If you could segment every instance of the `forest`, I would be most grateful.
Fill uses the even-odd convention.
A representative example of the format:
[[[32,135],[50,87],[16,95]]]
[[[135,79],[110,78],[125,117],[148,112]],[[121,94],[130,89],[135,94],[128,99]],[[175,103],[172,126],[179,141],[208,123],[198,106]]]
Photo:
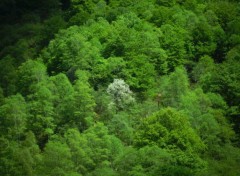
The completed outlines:
[[[240,0],[43,0],[0,0],[0,176],[240,176],[240,24]]]

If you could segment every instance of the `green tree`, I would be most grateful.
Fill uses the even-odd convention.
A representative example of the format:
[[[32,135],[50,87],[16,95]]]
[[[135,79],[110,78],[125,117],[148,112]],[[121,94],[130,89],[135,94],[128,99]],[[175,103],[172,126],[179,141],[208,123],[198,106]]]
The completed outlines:
[[[197,152],[203,150],[204,145],[199,137],[191,127],[189,120],[185,115],[180,113],[174,109],[168,108],[167,109],[163,109],[151,116],[143,119],[142,123],[137,131],[136,136],[135,142],[138,147],[149,145],[157,145],[161,147],[172,149],[177,148],[184,151],[190,151]]]
[[[209,79],[210,81],[213,73],[216,68],[216,67],[214,63],[214,60],[210,57],[206,55],[206,56],[201,57],[193,69],[192,73],[192,77],[194,81],[199,83],[202,87],[206,87],[209,86],[208,83]]]
[[[129,176],[134,175],[138,176],[157,175],[166,175],[171,174],[170,169],[172,169],[171,166],[171,154],[167,151],[156,146],[147,146],[140,149],[128,148],[126,148],[122,154],[117,158],[115,162],[115,166],[119,174],[120,175],[124,175],[122,174]]]
[[[191,125],[187,116],[175,110],[176,109],[167,108],[161,110],[153,115],[142,120],[142,122],[136,132],[135,139],[135,145],[137,148],[149,145],[152,146],[156,145],[161,148],[167,149],[169,151],[179,167],[183,167],[189,170],[190,169],[192,173],[196,173],[201,171],[206,166],[204,162],[200,157],[200,153],[205,150],[205,146],[203,142],[191,126]]]
[[[113,172],[113,163],[115,159],[123,150],[123,146],[120,140],[114,136],[108,134],[108,129],[101,123],[97,123],[89,128],[82,133],[75,129],[70,129],[65,133],[65,137],[70,149],[72,153],[72,159],[76,165],[77,171],[83,175],[89,174],[90,176],[91,174],[95,175],[97,171],[103,169],[111,170],[110,173]]]
[[[34,86],[38,83],[47,79],[46,67],[41,61],[35,60],[28,60],[20,66],[17,73],[18,75],[17,90],[25,96],[33,92]]]
[[[85,130],[86,129],[91,125],[92,125],[94,117],[95,117],[94,109],[95,107],[95,101],[93,95],[93,91],[88,82],[88,77],[87,72],[82,71],[78,70],[76,73],[77,79],[75,82],[73,88],[74,86],[74,116],[72,120],[81,131]]]
[[[30,115],[29,114],[28,123],[28,129],[32,131],[33,131],[37,138],[39,144],[41,148],[44,146],[49,136],[53,134],[56,125],[54,121],[54,107],[53,102],[54,98],[52,93],[46,84],[48,84],[43,82],[36,85],[35,86],[35,92],[32,94],[28,95],[28,107]]]
[[[92,153],[91,157],[92,157],[95,164],[96,164],[96,168],[100,168],[103,166],[107,166],[111,168],[114,161],[115,157],[121,153],[123,149],[123,146],[120,140],[113,135],[109,135],[107,127],[103,125],[105,124],[100,123],[96,123],[95,125],[84,132],[85,137],[88,141],[88,145],[91,149],[93,153]]]
[[[58,74],[49,78],[49,88],[53,96],[54,117],[55,124],[57,125],[57,130],[64,129],[64,126],[68,126],[70,124],[68,124],[74,116],[73,107],[74,109],[74,89],[72,85],[66,75],[62,73],[61,73],[59,74]]]
[[[175,67],[180,66],[184,64],[187,58],[188,60],[186,47],[190,41],[189,33],[183,28],[177,26],[173,26],[169,24],[165,24],[161,26],[161,31],[162,29],[163,34],[161,37],[161,42],[164,50],[166,50],[167,58],[167,62],[168,68],[172,71],[173,71]]]
[[[83,175],[87,174],[89,171],[94,169],[95,168],[95,164],[93,158],[92,159],[93,154],[91,148],[89,148],[88,143],[88,139],[83,136],[77,129],[68,129],[65,133],[64,137],[65,137],[67,145],[68,145],[71,152],[71,159],[73,162],[77,172]]]
[[[221,1],[215,1],[211,2],[208,4],[208,8],[212,10],[217,16],[220,24],[226,32],[227,26],[227,24],[233,20],[239,15],[238,12],[238,4],[236,4],[236,2],[220,0]]]
[[[129,61],[126,64],[126,68],[123,70],[126,78],[126,81],[130,86],[133,90],[135,92],[136,92],[140,100],[146,100],[147,96],[147,92],[150,88],[154,86],[154,78],[156,74],[155,70],[154,65],[149,62],[146,56],[139,56],[138,57],[134,57]]]
[[[161,78],[159,83],[160,85],[160,90],[161,98],[160,102],[165,106],[178,107],[182,96],[186,94],[189,90],[189,83],[188,76],[186,70],[182,67],[177,67],[174,72],[169,75],[170,76],[165,76]]]
[[[2,137],[0,138],[1,142],[1,148],[0,157],[1,167],[0,165],[1,171],[1,175],[5,176],[12,175],[20,176],[23,175],[30,176],[34,176],[35,174],[37,164],[40,158],[40,151],[36,143],[35,137],[33,133],[29,132],[24,135],[25,140],[16,142],[15,141],[7,140],[6,138]]]
[[[4,96],[2,88],[0,86],[0,106],[3,104],[4,100]]]
[[[239,134],[240,129],[238,124],[239,124],[239,118],[240,106],[239,108],[240,100],[239,102],[240,91],[239,89],[240,81],[239,77],[240,73],[238,68],[240,63],[239,62],[239,58],[236,54],[236,56],[232,58],[229,58],[218,67],[215,73],[214,75],[213,73],[210,89],[209,91],[219,93],[224,99],[227,103],[229,107],[229,114],[231,118],[234,123],[234,127],[237,133]]]
[[[48,68],[48,72],[55,75],[60,72],[66,72],[72,68],[76,68],[82,70],[91,70],[91,65],[95,62],[97,58],[100,58],[99,45],[99,41],[95,40],[97,39],[88,40],[88,34],[84,35],[82,33],[83,28],[75,26],[72,26],[67,29],[58,31],[59,32],[55,37],[49,44],[49,45],[43,52],[42,56]]]
[[[134,132],[133,125],[133,121],[128,113],[124,112],[119,112],[118,114],[114,114],[113,117],[111,115],[111,120],[107,121],[108,125],[107,124],[110,133],[113,134],[120,139],[121,139],[121,141],[128,145],[131,145],[133,142]]]
[[[40,175],[55,176],[53,175],[70,176],[78,176],[81,174],[76,173],[76,172],[74,168],[74,164],[71,159],[71,153],[69,148],[66,144],[62,142],[57,139],[53,140],[55,141],[49,141],[45,147],[41,162],[40,163],[37,170],[37,174]]]
[[[16,67],[14,63],[14,58],[13,58],[10,56],[6,56],[0,60],[0,84],[4,92],[4,94],[8,95],[12,95],[16,90],[16,86],[17,76]]]
[[[9,137],[10,139],[18,141],[23,134],[26,129],[26,123],[28,115],[26,103],[23,97],[19,94],[17,94],[4,99],[4,104],[0,107],[1,129],[1,133]]]
[[[126,63],[122,57],[110,57],[108,58],[99,60],[96,65],[93,66],[93,70],[91,72],[90,80],[89,80],[96,90],[111,83],[111,81],[115,78],[123,77],[124,75],[123,71],[126,66]]]
[[[195,49],[195,53],[194,54],[196,58],[199,58],[200,56],[207,55],[212,55],[216,49],[217,47],[217,45],[215,37],[215,33],[217,33],[213,30],[214,28],[214,27],[209,25],[206,20],[206,19],[202,17],[202,18],[199,19],[199,23],[197,23],[194,30],[192,35],[193,37],[193,41]]]
[[[38,164],[41,159],[40,150],[38,144],[37,146],[37,141],[35,136],[33,132],[29,131],[30,132],[25,133],[25,139],[22,143],[22,147],[21,145],[22,150],[21,154],[19,157],[20,163],[22,163],[23,167],[23,168],[25,171],[27,176],[32,176],[36,174],[36,169]]]
[[[212,113],[212,108],[211,110],[212,103],[211,101],[206,94],[205,95],[201,89],[197,89],[192,92],[189,91],[186,95],[182,97],[180,108],[181,109],[188,115],[191,123],[191,125],[196,131],[206,145],[209,146],[209,150],[214,148],[215,147],[219,145],[220,141],[219,137],[220,135],[220,126]],[[231,131],[231,129],[228,130]]]
[[[41,32],[41,44],[42,46],[46,46],[49,42],[50,40],[54,38],[54,36],[60,29],[65,28],[66,24],[66,23],[60,13],[58,16],[56,13],[55,15],[54,15],[48,19],[45,20],[43,24],[43,26]]]

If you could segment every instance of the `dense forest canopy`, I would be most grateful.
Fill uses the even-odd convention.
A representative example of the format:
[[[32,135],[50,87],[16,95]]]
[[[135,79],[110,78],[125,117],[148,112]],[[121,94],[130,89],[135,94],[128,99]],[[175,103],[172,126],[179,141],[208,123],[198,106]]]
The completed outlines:
[[[149,176],[236,176],[240,175],[240,3],[236,0],[44,0],[1,0],[0,5],[0,170],[0,176]]]

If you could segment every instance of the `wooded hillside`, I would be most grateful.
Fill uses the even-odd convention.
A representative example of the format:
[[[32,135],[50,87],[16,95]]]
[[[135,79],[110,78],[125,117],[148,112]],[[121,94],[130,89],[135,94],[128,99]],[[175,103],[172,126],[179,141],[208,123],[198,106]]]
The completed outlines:
[[[1,0],[0,7],[0,176],[7,176],[240,176],[240,146],[240,4],[238,0],[45,0]]]

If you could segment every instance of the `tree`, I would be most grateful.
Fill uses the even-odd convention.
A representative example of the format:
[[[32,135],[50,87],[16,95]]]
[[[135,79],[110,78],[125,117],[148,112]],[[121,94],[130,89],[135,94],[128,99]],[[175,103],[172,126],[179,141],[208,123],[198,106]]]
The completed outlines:
[[[37,60],[29,60],[24,63],[18,68],[18,75],[17,90],[25,96],[33,92],[34,86],[38,83],[47,79],[46,67],[41,61]]]
[[[44,26],[42,27],[41,34],[41,44],[42,46],[46,46],[49,42],[50,40],[54,38],[55,33],[56,33],[61,29],[66,27],[66,23],[60,13],[58,16],[57,14],[53,16],[48,19],[47,18],[44,22]]]
[[[137,131],[135,141],[136,146],[140,147],[147,145],[157,145],[160,147],[166,148],[173,149],[177,148],[184,151],[190,151],[197,152],[203,150],[204,145],[199,137],[191,127],[188,117],[171,108],[163,109],[149,117],[143,119],[142,123]]]
[[[167,56],[167,59],[166,59],[169,70],[173,71],[175,67],[183,65],[188,57],[186,47],[190,41],[189,33],[183,28],[177,26],[173,26],[169,24],[165,24],[161,26],[161,30],[163,33],[163,35],[161,37],[161,43],[163,48],[166,52]]]
[[[11,139],[14,140],[19,141],[21,136],[22,136],[26,128],[26,123],[28,115],[26,103],[23,97],[19,94],[17,94],[4,99],[4,103],[0,108],[0,113],[1,123],[0,125],[1,133],[7,136]]]
[[[73,162],[77,172],[84,175],[88,173],[90,170],[94,170],[95,166],[95,164],[93,158],[92,159],[93,154],[91,148],[89,148],[88,143],[88,139],[83,136],[84,135],[80,133],[78,129],[76,129],[70,128],[72,129],[68,129],[65,133],[64,136],[66,140],[67,145],[68,145],[71,152],[71,159]]]
[[[208,83],[209,79],[211,79],[212,74],[216,68],[215,67],[214,60],[210,57],[206,55],[206,56],[201,57],[198,62],[193,69],[192,74],[193,79],[194,81],[199,83],[202,87],[206,87],[209,86]]]
[[[21,150],[22,148],[22,152],[20,156],[19,157],[20,163],[22,163],[23,167],[26,172],[26,175],[28,176],[32,176],[36,174],[36,171],[37,165],[41,159],[40,150],[38,144],[37,146],[37,141],[35,136],[33,132],[29,131],[30,132],[25,133],[25,139],[22,143]]]
[[[89,148],[91,149],[91,153],[89,153],[89,154],[93,160],[95,165],[95,169],[103,168],[107,167],[108,168],[113,168],[113,164],[116,157],[123,151],[123,147],[122,143],[116,136],[108,134],[108,128],[102,123],[96,123],[95,125],[88,129],[84,132],[84,137],[87,139],[88,143],[87,143]]]
[[[198,88],[193,91],[193,92],[189,91],[186,95],[182,97],[180,105],[180,109],[188,115],[191,123],[192,128],[194,128],[197,133],[201,138],[204,143],[212,149],[208,149],[210,150],[214,150],[214,148],[220,144],[220,126],[212,113],[214,111],[211,109],[212,103],[210,99],[209,99],[208,95],[204,94],[202,90]],[[229,131],[231,131],[230,128]]]
[[[68,71],[72,68],[76,68],[82,70],[91,70],[91,67],[95,61],[99,58],[101,58],[99,48],[99,41],[94,38],[91,40],[88,39],[89,35],[87,31],[82,27],[72,26],[67,29],[59,31],[55,38],[51,41],[46,49],[42,53],[42,57],[48,68],[48,72],[53,75],[56,75],[57,73],[64,72],[66,73]],[[82,31],[86,32],[86,35],[82,34]]]
[[[124,72],[123,71],[126,66],[126,63],[122,57],[110,57],[106,59],[100,59],[97,63],[97,64],[93,66],[93,70],[91,71],[90,82],[92,86],[93,84],[94,89],[97,90],[104,86],[106,86],[115,78],[122,77],[124,76]]]
[[[191,168],[193,172],[199,172],[205,167],[205,163],[200,157],[200,153],[205,150],[205,146],[203,142],[191,126],[188,117],[174,109],[170,108],[165,108],[156,113],[149,117],[143,119],[141,123],[136,132],[135,139],[135,146],[139,148],[146,146],[153,146],[155,145],[161,148],[166,149],[174,156],[172,156],[179,165],[185,167],[189,169]]]
[[[69,147],[64,143],[59,140],[61,139],[56,139],[53,141],[49,141],[46,146],[44,150],[42,160],[38,166],[37,173],[37,175],[43,176],[47,175],[48,176],[53,176],[57,175],[66,176],[79,176],[81,175],[77,173],[74,168],[74,164],[71,159],[71,153]]]
[[[33,94],[28,95],[28,107],[30,115],[29,114],[28,123],[28,129],[32,131],[36,136],[38,143],[42,149],[49,137],[49,136],[53,134],[56,126],[54,119],[54,107],[53,103],[54,97],[52,93],[48,87],[47,82],[43,82],[36,85],[35,84],[35,89]]]
[[[24,150],[21,147],[19,143],[19,142],[8,140],[1,138],[1,142],[3,142],[3,144],[1,147],[1,153],[0,158],[1,164],[0,169],[1,167],[1,175],[7,176],[10,175],[14,175],[18,176],[25,175],[30,175],[28,176],[32,175],[27,172],[30,171],[29,168],[24,168],[22,167],[31,163],[23,163],[23,160],[25,159],[25,161],[29,159],[28,156],[24,156],[25,158],[24,157],[23,159],[23,154]]]
[[[86,72],[78,70],[76,73],[77,80],[75,81],[74,86],[74,111],[73,109],[74,116],[72,120],[73,124],[74,122],[78,128],[82,131],[88,128],[93,122],[93,120],[95,116],[94,110],[95,106],[95,101],[93,95],[93,91],[91,88],[89,83],[88,82],[88,76]]]
[[[149,62],[147,57],[143,56],[136,56],[138,57],[134,57],[126,63],[126,67],[123,71],[126,78],[126,81],[138,96],[139,99],[142,100],[146,100],[147,98],[147,91],[154,87],[154,77],[156,74],[155,70],[154,65]]]
[[[226,32],[227,26],[227,24],[233,20],[238,16],[238,4],[236,2],[224,1],[214,1],[209,3],[208,4],[208,8],[210,9],[217,15],[219,23],[223,28]]]
[[[0,60],[0,84],[4,92],[4,94],[9,95],[10,95],[14,94],[16,90],[16,86],[17,76],[16,67],[14,63],[14,58],[13,58],[10,56],[6,56]]]
[[[115,158],[123,151],[123,146],[120,140],[113,135],[109,135],[107,127],[102,124],[104,123],[95,123],[95,125],[90,127],[82,133],[75,129],[69,129],[65,134],[65,138],[70,149],[72,154],[72,161],[74,161],[77,171],[83,175],[90,174],[96,175],[97,170],[100,170],[104,168],[110,170],[114,170],[113,165]]]
[[[117,111],[122,110],[135,101],[133,97],[133,94],[129,87],[124,81],[125,80],[119,79],[114,79],[114,82],[109,85],[107,89],[108,94],[112,97],[112,105],[116,107]]]
[[[116,169],[120,175],[124,175],[129,176],[133,175],[140,176],[145,176],[149,175],[150,176],[157,175],[161,176],[162,175],[170,175],[171,172],[169,172],[171,167],[171,155],[167,150],[159,148],[160,147],[154,146],[146,146],[140,149],[131,148],[131,147],[125,149],[123,153],[117,157],[114,164]]]
[[[120,139],[121,139],[121,141],[128,145],[131,145],[133,142],[134,133],[133,124],[133,119],[125,112],[121,112],[117,114],[113,114],[113,118],[111,115],[111,119],[110,119],[107,121],[108,125],[107,124],[110,133],[113,134]]]
[[[4,102],[4,96],[2,88],[0,86],[0,107]]]
[[[68,125],[67,123],[71,121],[71,120],[74,115],[73,111],[74,105],[74,90],[72,85],[66,75],[62,73],[61,73],[54,76],[51,76],[49,80],[49,88],[52,94],[53,98],[54,116],[54,120],[57,126],[57,130],[59,130],[63,128]]]
[[[161,102],[164,106],[177,107],[178,107],[182,96],[186,94],[189,89],[189,83],[188,76],[186,70],[182,67],[176,67],[174,72],[167,76],[160,78],[160,92],[162,96],[161,101]]]
[[[22,136],[23,140],[17,142],[11,139],[7,139],[2,136],[0,138],[1,143],[0,148],[0,160],[1,164],[0,167],[1,171],[1,175],[6,176],[11,175],[22,176],[20,175],[32,176],[36,175],[36,167],[40,158],[40,151],[36,142],[34,134],[32,132],[28,132]]]

